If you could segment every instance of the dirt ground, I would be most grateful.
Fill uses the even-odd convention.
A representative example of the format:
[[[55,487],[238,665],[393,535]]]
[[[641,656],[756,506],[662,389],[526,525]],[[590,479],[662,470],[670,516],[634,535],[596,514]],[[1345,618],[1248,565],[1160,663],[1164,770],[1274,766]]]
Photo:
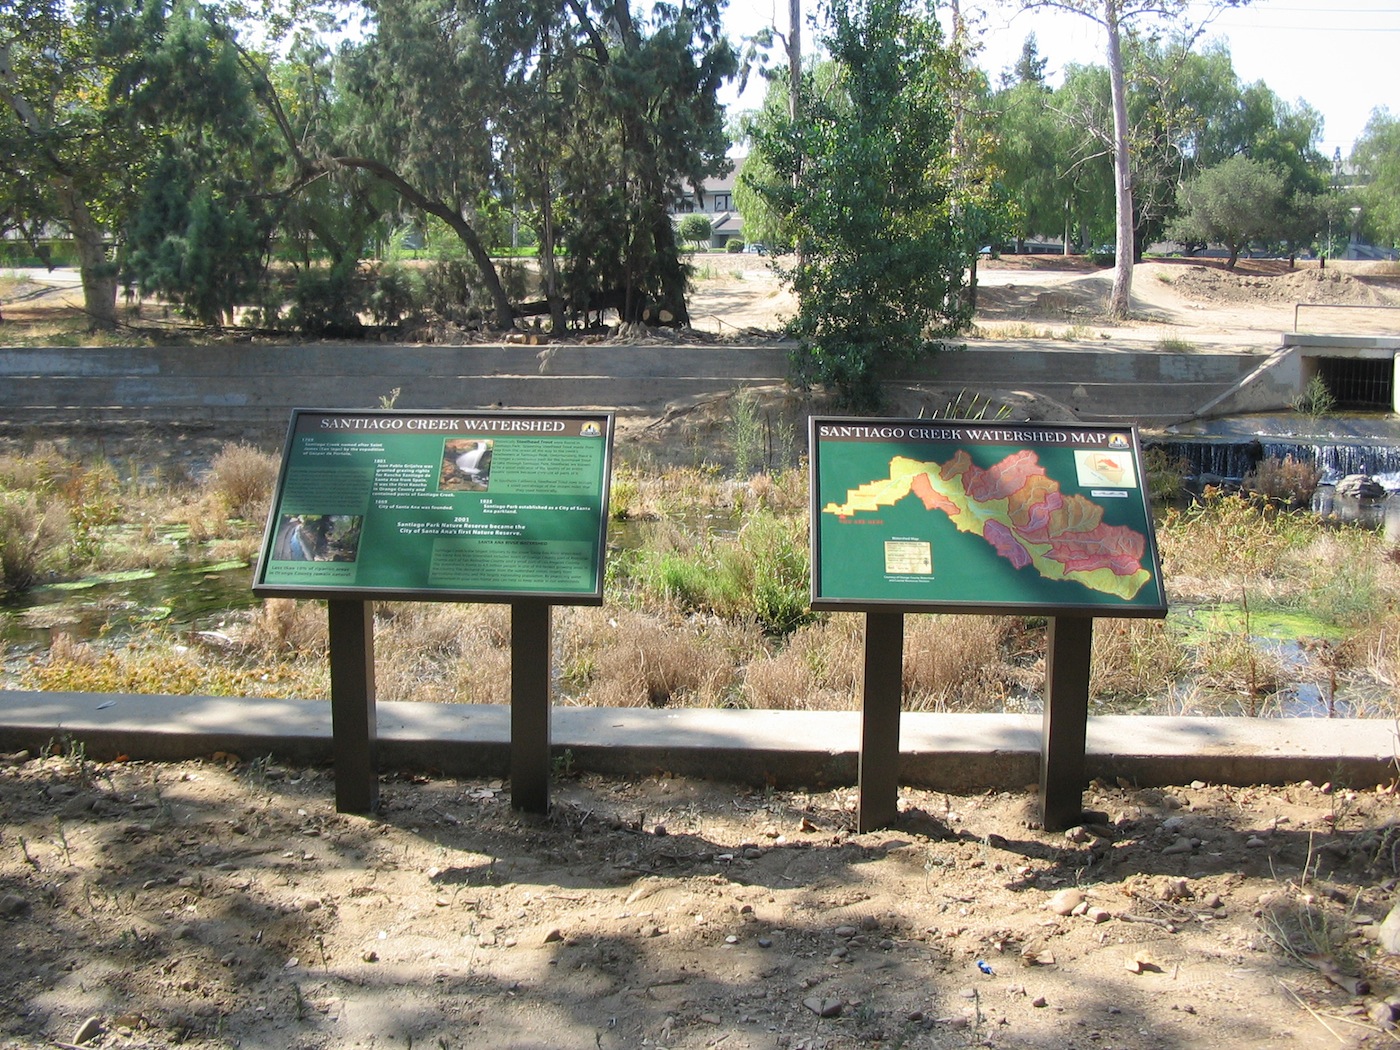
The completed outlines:
[[[1112,284],[1112,271],[1092,268],[1083,257],[1011,256],[979,262],[977,324],[986,338],[1027,337],[1136,340],[1169,338],[1202,343],[1258,345],[1261,332],[1268,342],[1287,330],[1344,333],[1394,332],[1400,299],[1400,268],[1377,263],[1331,261],[1325,269],[1308,259],[1291,268],[1286,260],[1241,260],[1234,272],[1225,269],[1222,260],[1164,259],[1145,262],[1134,268],[1132,319],[1125,323],[1108,323],[1102,316]],[[796,303],[763,257],[746,255],[709,263],[698,278],[691,308],[695,328],[731,337],[749,330],[768,330],[793,314]]]
[[[274,756],[217,756],[190,764],[88,763],[78,744],[56,739],[53,754],[0,757],[0,921],[11,977],[0,983],[0,1047],[497,1048],[835,1050],[858,1047],[1184,1050],[1188,1048],[1383,1047],[1400,1041],[1390,1026],[1400,990],[1400,962],[1377,942],[1383,920],[1400,897],[1400,808],[1393,784],[1232,788],[1198,783],[1165,790],[1095,783],[1085,794],[1089,823],[1066,834],[1038,830],[1032,792],[960,797],[905,790],[896,827],[856,835],[853,789],[771,792],[655,776],[635,783],[560,776],[549,818],[517,814],[502,783],[388,774],[380,813],[370,818],[336,814],[330,771],[284,768]],[[1109,276],[1032,258],[983,265],[980,324],[1050,326],[1050,338],[1177,335],[1199,345],[1245,341],[1292,328],[1296,302],[1400,306],[1400,278],[1365,266],[1244,263],[1240,274],[1193,262],[1149,263],[1137,271],[1134,321],[1111,329],[1097,323]],[[746,256],[699,283],[694,316],[725,334],[772,330],[792,303],[760,259]],[[36,300],[4,306],[12,321]],[[1374,311],[1343,311],[1349,325]]]
[[[1036,830],[1032,794],[956,796],[905,790],[896,827],[854,834],[854,791],[756,792],[713,783],[653,777],[637,782],[559,778],[548,819],[517,814],[502,783],[391,775],[383,782],[381,814],[369,818],[336,814],[330,773],[223,755],[185,764],[91,764],[71,745],[50,756],[6,756],[0,764],[0,907],[11,976],[0,989],[0,1046],[380,1048],[815,1048],[898,1047],[1151,1048],[1381,1047],[1394,1043],[1387,1000],[1400,988],[1400,964],[1375,942],[1400,876],[1400,827],[1393,785],[1232,788],[1194,784],[1166,790],[1094,783],[1084,795],[1093,823],[1058,835]]]

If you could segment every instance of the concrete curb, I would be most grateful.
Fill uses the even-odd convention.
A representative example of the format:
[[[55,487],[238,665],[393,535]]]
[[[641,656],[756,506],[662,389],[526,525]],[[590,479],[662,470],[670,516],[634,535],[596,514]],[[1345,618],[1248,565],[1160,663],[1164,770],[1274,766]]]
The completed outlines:
[[[576,770],[635,777],[666,773],[757,785],[829,787],[856,783],[860,732],[859,713],[555,707],[552,719],[552,751]],[[270,754],[282,763],[322,765],[332,762],[331,706],[325,701],[52,692],[0,691],[0,750],[10,752],[81,743],[89,758],[176,761],[226,751],[247,759]],[[1365,788],[1396,777],[1400,727],[1393,721],[1103,716],[1089,718],[1085,778],[1121,778],[1144,787],[1204,781],[1243,785],[1311,780]],[[1020,790],[1039,781],[1040,716],[905,713],[901,719],[900,783],[946,791]],[[380,769],[429,771],[456,776],[506,776],[509,768],[509,707],[381,702],[377,706]]]

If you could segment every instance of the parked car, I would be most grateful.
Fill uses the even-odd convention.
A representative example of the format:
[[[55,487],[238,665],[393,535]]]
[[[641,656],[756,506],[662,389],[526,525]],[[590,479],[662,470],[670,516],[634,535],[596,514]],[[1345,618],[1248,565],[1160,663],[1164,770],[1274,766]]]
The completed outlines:
[[[744,251],[749,254],[767,254],[767,248],[762,242],[754,242],[746,245]]]

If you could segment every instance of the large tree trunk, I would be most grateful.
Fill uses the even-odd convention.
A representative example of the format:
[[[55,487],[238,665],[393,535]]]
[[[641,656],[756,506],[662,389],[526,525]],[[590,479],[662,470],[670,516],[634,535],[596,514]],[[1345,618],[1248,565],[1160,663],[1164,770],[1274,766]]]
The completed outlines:
[[[1134,225],[1125,81],[1118,18],[1118,0],[1104,0],[1104,21],[1108,38],[1108,56],[1113,116],[1116,223],[1116,249],[1114,281],[1107,312],[1112,319],[1126,319],[1130,309],[1134,256]]]
[[[547,188],[540,194],[542,202],[542,217],[538,257],[540,268],[542,289],[549,308],[552,331],[556,338],[562,336],[567,328],[566,303],[560,289],[560,281],[555,253],[557,242],[557,232],[555,227],[552,195],[548,190],[550,183],[550,173],[547,166],[542,174],[542,184]]]
[[[105,232],[95,220],[87,205],[69,183],[58,187],[58,197],[77,251],[84,299],[84,308],[89,320],[89,331],[117,328],[116,297],[118,280],[116,265],[107,258]]]

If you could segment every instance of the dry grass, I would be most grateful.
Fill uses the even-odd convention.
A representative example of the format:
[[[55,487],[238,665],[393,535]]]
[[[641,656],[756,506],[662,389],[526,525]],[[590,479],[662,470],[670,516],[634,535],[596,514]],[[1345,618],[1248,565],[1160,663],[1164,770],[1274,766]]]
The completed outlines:
[[[376,620],[376,685],[379,696],[386,700],[467,703],[507,703],[510,695],[510,606],[497,604],[463,605],[433,602],[415,603],[387,603],[380,606]]]
[[[1187,674],[1190,662],[1187,653],[1171,635],[1164,620],[1104,619],[1095,620],[1091,660],[1090,696],[1096,699],[1139,700],[1160,699],[1170,695],[1175,684]]]
[[[629,610],[592,610],[572,618],[562,645],[561,666],[579,704],[626,707],[674,705],[700,707],[733,706],[737,699],[738,667],[742,658],[761,645],[755,634],[723,621],[670,616],[665,617]]]
[[[798,629],[778,651],[751,660],[746,668],[743,693],[747,707],[786,710],[851,710],[859,706],[864,627],[862,618],[854,614],[837,614]]]
[[[245,652],[264,657],[297,657],[324,658],[328,652],[328,634],[325,611],[318,603],[271,597],[250,610],[237,633],[237,641]]]
[[[227,509],[226,516],[247,519],[261,523],[266,519],[280,461],[278,457],[243,443],[232,443],[224,446],[211,461],[206,487],[220,498]]]
[[[915,615],[906,617],[903,672],[904,707],[911,710],[948,711],[998,709],[1020,683],[1021,675],[1007,660],[1006,652],[1009,641],[1020,632],[1014,618],[955,615]]]
[[[800,468],[734,480],[707,466],[650,474],[619,471],[613,482],[614,509],[635,520],[616,527],[603,608],[557,609],[554,636],[558,702],[570,704],[731,706],[785,709],[856,709],[860,702],[863,618],[854,613],[813,617],[806,604],[808,479]],[[1261,501],[1211,493],[1200,505],[1168,513],[1157,531],[1170,599],[1239,604],[1311,615],[1350,633],[1327,638],[1323,671],[1335,688],[1349,675],[1400,684],[1400,563],[1376,534],[1326,524]],[[245,445],[225,446],[200,482],[179,486],[67,457],[48,445],[28,457],[0,457],[0,503],[30,510],[12,531],[34,535],[42,492],[66,516],[81,507],[75,529],[43,555],[80,566],[79,545],[102,568],[164,566],[193,559],[248,560],[256,554],[260,527],[276,461]],[[173,632],[151,632],[130,648],[126,663],[83,668],[73,647],[55,646],[41,675],[49,682],[148,683],[153,693],[200,687],[227,691],[247,679],[259,695],[325,695],[326,618],[320,603],[273,600],[235,617],[228,648],[200,648]],[[1295,679],[1278,657],[1249,638],[1247,629],[1207,629],[1204,637],[1167,628],[1161,621],[1101,619],[1094,633],[1091,696],[1118,709],[1181,704],[1267,710]],[[508,703],[511,654],[508,605],[382,604],[376,612],[377,687],[385,700]],[[1020,617],[908,615],[905,622],[904,705],[910,710],[981,711],[1032,707],[1043,688],[1044,623]],[[159,684],[134,667],[137,656],[171,679]],[[186,664],[198,658],[209,666],[197,674]]]

